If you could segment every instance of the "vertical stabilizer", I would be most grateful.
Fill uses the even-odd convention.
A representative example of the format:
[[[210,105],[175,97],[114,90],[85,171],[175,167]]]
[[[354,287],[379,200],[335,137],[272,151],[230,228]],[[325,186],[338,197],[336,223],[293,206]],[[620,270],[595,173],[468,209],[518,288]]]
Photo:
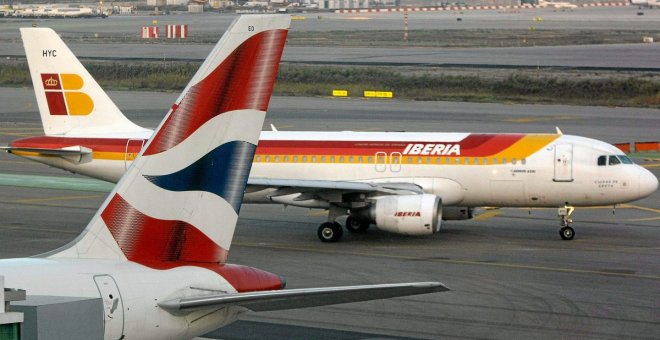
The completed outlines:
[[[224,262],[231,243],[252,160],[270,98],[291,18],[285,15],[246,15],[235,20],[207,58],[134,163],[105,201],[82,235],[65,249],[51,256],[86,258],[124,258],[153,268],[164,269],[186,265]]]
[[[142,132],[147,131],[136,125],[126,118],[57,34],[51,28],[20,28],[21,34],[45,134],[50,135],[58,135],[73,134],[78,135],[104,133],[123,133]]]

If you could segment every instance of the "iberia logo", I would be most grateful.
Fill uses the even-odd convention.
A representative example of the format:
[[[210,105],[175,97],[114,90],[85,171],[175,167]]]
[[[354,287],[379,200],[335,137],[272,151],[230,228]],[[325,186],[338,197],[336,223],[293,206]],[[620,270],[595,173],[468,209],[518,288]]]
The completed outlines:
[[[79,91],[83,85],[83,80],[78,74],[41,74],[42,82],[44,88],[49,109],[51,115],[87,115],[91,113],[94,107],[93,101],[86,93]]]

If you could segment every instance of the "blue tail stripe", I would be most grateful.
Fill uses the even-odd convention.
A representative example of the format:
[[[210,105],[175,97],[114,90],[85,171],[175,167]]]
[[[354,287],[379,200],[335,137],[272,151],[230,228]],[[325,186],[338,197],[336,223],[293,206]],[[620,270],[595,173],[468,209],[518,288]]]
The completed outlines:
[[[161,188],[171,191],[204,191],[213,193],[223,198],[233,207],[237,214],[239,213],[247,180],[256,148],[254,144],[243,141],[233,141],[221,145],[182,170],[166,175],[155,176],[149,175],[143,175],[146,179]]]

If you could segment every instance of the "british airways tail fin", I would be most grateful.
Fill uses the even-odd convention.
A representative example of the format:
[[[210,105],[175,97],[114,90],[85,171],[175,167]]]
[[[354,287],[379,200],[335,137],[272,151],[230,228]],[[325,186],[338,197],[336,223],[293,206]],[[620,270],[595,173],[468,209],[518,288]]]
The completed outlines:
[[[145,132],[144,128],[139,127],[127,119],[57,34],[51,28],[20,28],[21,34],[45,134],[50,135],[78,135],[111,133],[116,134],[127,134]]]
[[[244,15],[235,20],[209,55],[132,166],[122,178],[93,218],[81,236],[63,249],[47,255],[57,257],[125,259],[156,269],[165,269],[188,265],[222,264],[226,259],[234,233],[239,210],[260,132],[265,116],[290,23],[289,15]]]

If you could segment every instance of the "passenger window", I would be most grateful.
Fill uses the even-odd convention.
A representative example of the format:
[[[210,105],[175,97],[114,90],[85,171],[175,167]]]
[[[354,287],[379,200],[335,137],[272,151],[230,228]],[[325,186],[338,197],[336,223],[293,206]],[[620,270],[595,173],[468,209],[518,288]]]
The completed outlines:
[[[479,158],[474,158],[473,163],[474,165],[478,165],[479,163]]]
[[[621,163],[619,159],[615,156],[611,155],[610,157],[609,155],[609,165],[617,165]]]
[[[262,156],[258,155],[255,157],[255,160],[256,162],[260,162],[261,161],[261,157]]]
[[[349,158],[349,163],[354,163],[354,158],[355,157],[351,156]]]
[[[283,160],[284,162],[288,162],[289,161],[289,157],[290,156],[286,155],[283,157]]]
[[[321,156],[321,159],[320,159],[322,163],[325,163],[326,161],[326,156]]]
[[[359,156],[358,159],[358,163],[363,163],[363,156]]]
[[[503,158],[502,160],[502,164],[507,164],[507,158]]]
[[[458,164],[456,165],[460,164],[460,158],[455,158],[454,160],[454,164]]]
[[[498,164],[498,162],[497,158],[493,158],[492,160],[492,164]]]
[[[311,158],[311,162],[314,162],[314,164],[317,160],[317,156],[312,156]]]
[[[331,156],[330,159],[330,163],[335,163],[335,156]]]
[[[303,163],[307,162],[307,156],[303,156],[302,158],[302,162],[305,162]]]
[[[407,162],[407,164],[412,164],[413,163],[412,158],[413,157],[408,157]]]
[[[526,165],[526,159],[523,158],[521,161],[522,166],[523,165]]]
[[[440,157],[436,157],[435,159],[435,163],[437,164],[441,164],[441,159]]]
[[[602,155],[604,156],[599,156],[598,159],[598,166],[605,166],[607,162],[607,156],[606,156]]]
[[[624,155],[619,155],[618,157],[622,162],[624,164],[633,164],[632,160],[628,157]]]
[[[297,163],[298,161],[298,156],[293,156],[293,161]]]
[[[445,158],[445,164],[450,165],[451,163],[451,158]]]
[[[270,156],[266,156],[265,158],[265,162],[270,162]]]
[[[467,165],[471,164],[470,163],[470,159],[466,157],[464,160],[464,164]]]
[[[339,163],[344,163],[344,156],[340,156],[339,159]]]
[[[483,163],[484,165],[488,165],[488,158],[483,158]]]
[[[512,158],[512,161],[511,161],[513,165],[516,165],[517,163],[517,159],[516,158]]]
[[[275,155],[277,156],[274,156],[274,162],[279,162],[279,156]]]

